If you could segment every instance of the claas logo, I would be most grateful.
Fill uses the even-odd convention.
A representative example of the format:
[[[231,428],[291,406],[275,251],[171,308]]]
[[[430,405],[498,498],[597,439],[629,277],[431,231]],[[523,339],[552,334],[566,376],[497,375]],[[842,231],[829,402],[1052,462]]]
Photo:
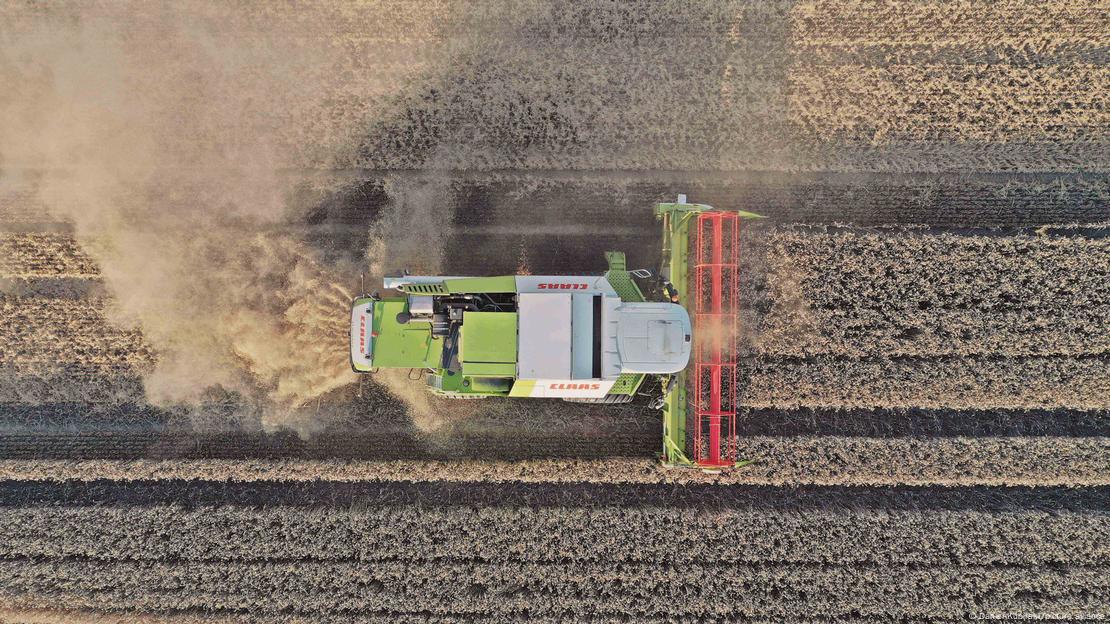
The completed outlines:
[[[581,290],[588,289],[589,285],[586,283],[538,283],[538,289],[550,289],[563,290],[567,289],[572,290]]]
[[[555,383],[550,385],[550,389],[561,390],[600,390],[600,383]]]

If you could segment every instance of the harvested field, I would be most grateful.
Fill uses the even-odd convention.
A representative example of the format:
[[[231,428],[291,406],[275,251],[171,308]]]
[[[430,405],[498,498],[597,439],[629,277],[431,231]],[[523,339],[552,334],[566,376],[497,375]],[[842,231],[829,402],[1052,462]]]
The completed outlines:
[[[891,1],[428,2],[309,2],[302,4],[7,3],[0,6],[0,344],[0,622],[840,621],[1110,620],[1110,235],[1110,4],[1090,3]],[[649,207],[675,196],[769,216],[743,231],[739,447],[750,466],[722,475],[659,468],[662,424],[645,397],[614,407],[537,402],[422,403],[409,385],[350,378],[343,351],[347,297],[384,271],[563,274],[604,270],[603,250],[626,249],[630,266],[656,267],[660,237]]]

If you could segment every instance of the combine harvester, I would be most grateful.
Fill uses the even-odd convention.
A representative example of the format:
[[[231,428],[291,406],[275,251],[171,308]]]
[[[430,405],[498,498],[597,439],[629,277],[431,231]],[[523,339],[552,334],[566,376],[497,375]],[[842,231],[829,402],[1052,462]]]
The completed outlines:
[[[655,211],[663,226],[663,262],[658,277],[645,270],[628,270],[623,252],[605,252],[609,268],[605,275],[464,277],[406,275],[384,278],[384,288],[400,293],[395,296],[364,295],[354,300],[351,315],[351,360],[354,371],[367,374],[381,368],[420,370],[430,391],[440,396],[462,399],[497,397],[559,398],[573,402],[611,404],[630,403],[648,378],[658,381],[662,393],[655,403],[664,413],[663,461],[666,465],[719,469],[739,465],[736,444],[736,339],[738,303],[739,220],[761,216],[743,211],[718,211],[707,205],[689,204],[681,194],[676,203],[657,204]],[[657,301],[648,301],[636,280],[649,286]]]

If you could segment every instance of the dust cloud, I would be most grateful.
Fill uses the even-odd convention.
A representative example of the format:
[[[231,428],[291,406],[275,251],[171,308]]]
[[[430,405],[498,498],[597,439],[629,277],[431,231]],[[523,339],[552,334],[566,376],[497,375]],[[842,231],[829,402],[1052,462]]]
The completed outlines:
[[[336,89],[351,88],[351,75],[336,77],[347,52],[327,44],[332,27],[343,19],[324,6],[305,19],[272,18],[270,11],[186,2],[162,4],[158,10],[122,3],[45,15],[0,37],[0,171],[37,178],[40,198],[55,217],[72,222],[79,241],[99,264],[106,285],[115,298],[113,321],[139,328],[160,357],[144,379],[148,399],[160,405],[196,401],[214,386],[271,404],[262,424],[284,427],[296,407],[354,380],[346,356],[348,288],[365,268],[326,260],[296,229],[316,201],[346,184],[319,172],[347,167],[357,153],[359,132],[386,111],[365,107],[352,111],[335,107]],[[371,238],[410,244],[415,262],[437,267],[446,222],[437,213],[413,222],[418,206],[439,205],[441,185],[414,188],[395,182],[398,211],[387,212]],[[371,243],[371,260],[378,275],[390,252],[383,243]],[[389,102],[385,92],[372,102]]]
[[[447,175],[432,168],[430,174],[414,178],[394,176],[386,180],[386,192],[393,200],[392,208],[383,212],[371,228],[368,243],[368,258],[371,278],[374,283],[380,283],[383,276],[400,274],[402,270],[415,274],[432,275],[443,274],[445,249],[451,229],[450,181]],[[405,403],[414,425],[425,433],[443,432],[452,420],[470,414],[468,410],[443,405],[444,399],[433,397],[423,386],[422,375],[416,380],[408,370],[383,369],[374,374],[374,380]]]
[[[733,319],[725,319],[720,317],[708,316],[699,321],[695,334],[695,346],[700,351],[711,353],[719,346],[727,353],[734,348],[738,338],[737,325]]]
[[[395,200],[390,210],[384,212],[371,228],[368,244],[368,258],[371,275],[378,279],[386,275],[396,275],[403,269],[415,274],[436,275],[443,271],[445,250],[451,230],[452,213],[449,192],[449,179],[444,171],[437,174],[433,170],[432,174],[415,179],[396,176],[386,179],[386,193]]]

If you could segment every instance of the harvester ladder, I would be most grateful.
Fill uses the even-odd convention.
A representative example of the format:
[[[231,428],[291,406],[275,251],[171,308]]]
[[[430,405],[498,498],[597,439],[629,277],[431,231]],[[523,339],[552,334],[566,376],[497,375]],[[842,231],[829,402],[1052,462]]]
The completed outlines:
[[[694,268],[694,366],[693,461],[700,466],[733,466],[737,460],[736,405],[739,267],[739,215],[734,212],[704,212],[696,216],[696,262]],[[725,448],[721,445],[722,432],[725,438]]]

